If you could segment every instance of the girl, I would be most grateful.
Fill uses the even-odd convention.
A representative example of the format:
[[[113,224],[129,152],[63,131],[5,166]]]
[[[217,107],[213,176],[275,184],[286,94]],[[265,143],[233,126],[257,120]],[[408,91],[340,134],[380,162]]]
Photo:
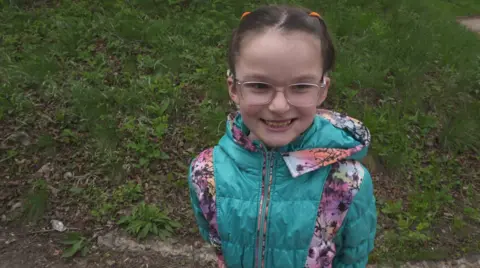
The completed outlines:
[[[376,231],[376,210],[371,177],[368,172],[358,161],[366,155],[370,139],[369,131],[361,122],[341,114],[317,109],[326,98],[331,79],[326,75],[334,66],[335,52],[325,22],[318,13],[294,7],[273,5],[263,7],[243,15],[238,28],[233,32],[228,53],[229,73],[227,80],[229,95],[240,111],[229,115],[226,133],[215,147],[204,151],[192,162],[189,177],[191,200],[202,237],[216,248],[219,267],[283,267],[287,268],[314,267],[367,267],[368,255],[372,250]]]

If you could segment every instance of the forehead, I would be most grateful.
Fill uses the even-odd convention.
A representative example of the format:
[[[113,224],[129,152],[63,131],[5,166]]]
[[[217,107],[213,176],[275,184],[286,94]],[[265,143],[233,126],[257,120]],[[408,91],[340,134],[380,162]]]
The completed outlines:
[[[310,34],[302,32],[283,32],[276,30],[270,30],[263,33],[251,34],[244,39],[241,45],[240,54],[236,61],[236,73],[239,78],[243,79],[250,76],[255,76],[266,77],[271,80],[279,82],[287,82],[302,77],[312,77],[321,80],[322,71],[321,43],[319,39]]]

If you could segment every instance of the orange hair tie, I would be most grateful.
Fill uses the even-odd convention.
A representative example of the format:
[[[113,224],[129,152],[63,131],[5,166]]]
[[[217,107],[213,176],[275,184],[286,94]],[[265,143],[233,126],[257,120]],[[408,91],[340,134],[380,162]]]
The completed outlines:
[[[249,11],[245,12],[244,12],[241,17],[241,19],[242,19],[251,13],[252,12],[247,12]]]
[[[322,19],[321,15],[319,13],[315,12],[311,12],[309,15],[309,16],[318,17],[320,19]]]

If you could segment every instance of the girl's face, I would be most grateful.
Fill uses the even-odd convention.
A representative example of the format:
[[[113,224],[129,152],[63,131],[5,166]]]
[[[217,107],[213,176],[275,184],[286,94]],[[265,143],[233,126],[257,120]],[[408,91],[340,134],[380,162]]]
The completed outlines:
[[[309,34],[301,32],[285,33],[275,30],[271,30],[261,34],[254,34],[245,38],[242,43],[240,54],[236,62],[236,79],[242,82],[265,82],[276,86],[278,91],[273,98],[271,102],[263,105],[253,104],[247,98],[243,98],[241,92],[242,88],[231,77],[227,79],[231,99],[238,105],[244,122],[250,131],[250,139],[261,141],[270,147],[280,147],[288,144],[298,137],[311,125],[316,114],[316,107],[325,100],[330,82],[329,78],[324,77],[324,84],[319,89],[318,99],[312,101],[312,105],[299,107],[292,105],[288,102],[284,93],[288,85],[299,83],[311,83],[321,86],[323,69],[321,55],[320,40]]]

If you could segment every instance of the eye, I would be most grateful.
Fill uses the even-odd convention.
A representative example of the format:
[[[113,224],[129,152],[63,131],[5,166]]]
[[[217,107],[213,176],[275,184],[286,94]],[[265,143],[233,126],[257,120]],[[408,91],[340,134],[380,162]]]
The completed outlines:
[[[298,83],[300,84],[295,84],[290,86],[290,90],[291,89],[293,93],[305,93],[314,91],[319,87],[313,84],[303,83]]]
[[[249,90],[253,92],[263,92],[271,90],[273,87],[273,86],[267,83],[259,82],[247,82],[243,84],[244,89]]]

